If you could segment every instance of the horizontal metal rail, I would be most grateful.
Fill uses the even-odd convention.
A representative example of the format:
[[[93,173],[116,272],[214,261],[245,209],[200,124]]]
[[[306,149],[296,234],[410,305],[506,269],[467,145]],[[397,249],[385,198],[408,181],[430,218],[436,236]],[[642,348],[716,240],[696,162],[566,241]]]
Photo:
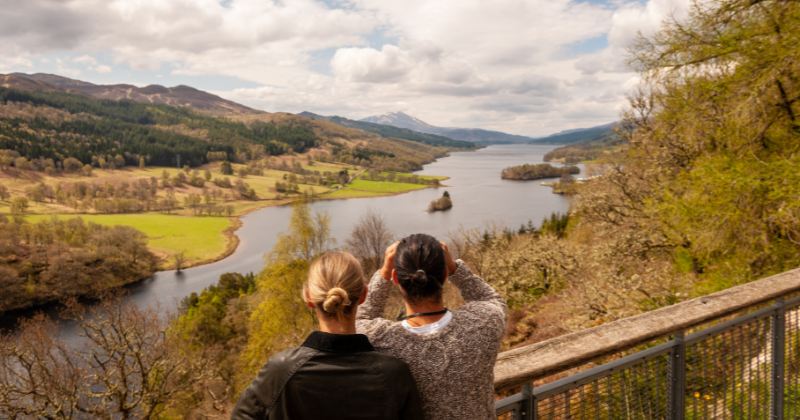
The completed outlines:
[[[495,405],[497,415],[517,419],[624,418],[667,418],[680,420],[686,418],[743,418],[800,419],[800,308],[800,296],[786,301],[780,297],[775,304],[683,337],[684,331],[676,331],[673,339],[653,347],[535,388],[528,382],[522,392],[497,401]],[[639,346],[646,345],[654,340],[638,342]]]

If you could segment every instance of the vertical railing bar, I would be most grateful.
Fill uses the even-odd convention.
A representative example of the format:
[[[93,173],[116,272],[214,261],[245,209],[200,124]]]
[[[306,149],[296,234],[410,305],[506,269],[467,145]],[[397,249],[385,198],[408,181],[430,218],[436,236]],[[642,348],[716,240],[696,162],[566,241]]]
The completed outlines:
[[[685,365],[686,349],[684,341],[685,336],[684,332],[679,332],[674,335],[674,339],[675,346],[670,354],[670,361],[668,367],[669,371],[669,375],[672,379],[671,387],[669,412],[670,420],[684,420],[685,416]]]
[[[784,299],[780,298],[775,302],[778,307],[772,317],[771,328],[772,326],[772,353],[771,357],[772,367],[771,394],[771,419],[783,420],[784,385],[785,359],[785,312]]]
[[[533,383],[527,383],[522,386],[522,393],[525,398],[521,405],[520,419],[525,420],[537,420],[536,403],[535,398],[533,394]]]

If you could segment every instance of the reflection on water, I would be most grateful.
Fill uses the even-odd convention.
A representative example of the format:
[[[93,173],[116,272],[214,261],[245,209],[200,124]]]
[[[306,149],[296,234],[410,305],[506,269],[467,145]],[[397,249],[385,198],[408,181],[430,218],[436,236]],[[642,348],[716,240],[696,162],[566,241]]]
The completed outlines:
[[[551,145],[498,145],[472,152],[455,153],[427,166],[417,174],[449,176],[445,188],[431,188],[389,197],[325,200],[312,203],[313,209],[328,211],[331,217],[331,234],[341,244],[361,215],[370,207],[378,210],[386,216],[390,227],[398,238],[414,233],[424,232],[445,240],[448,232],[455,231],[459,226],[478,227],[489,221],[501,222],[513,229],[531,220],[537,225],[552,212],[564,212],[569,208],[568,198],[551,192],[551,188],[540,185],[541,181],[517,181],[500,179],[500,171],[505,167],[527,163],[542,163],[543,154],[557,146]],[[193,292],[198,292],[217,281],[220,275],[227,272],[258,272],[263,264],[263,256],[275,244],[277,234],[287,228],[291,210],[289,205],[262,209],[242,217],[243,226],[235,232],[241,241],[234,254],[218,262],[185,270],[181,273],[167,270],[128,287],[131,298],[142,307],[159,301],[163,306],[169,306]],[[454,204],[452,210],[430,213],[425,212],[429,202],[440,197],[445,189],[449,192]],[[20,316],[29,316],[34,311],[19,311],[0,318],[0,328],[12,328]],[[62,335],[68,339],[74,332],[68,323],[63,323]],[[56,316],[55,304],[41,309]]]

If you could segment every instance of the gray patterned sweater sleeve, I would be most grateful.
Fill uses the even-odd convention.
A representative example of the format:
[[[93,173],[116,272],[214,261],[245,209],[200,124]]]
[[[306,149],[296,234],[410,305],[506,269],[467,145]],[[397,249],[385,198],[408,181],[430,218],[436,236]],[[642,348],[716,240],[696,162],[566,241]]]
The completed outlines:
[[[427,334],[416,334],[405,329],[400,322],[390,321],[382,317],[391,290],[394,285],[390,280],[383,279],[378,272],[371,278],[367,299],[358,309],[356,325],[357,332],[366,334],[375,348],[379,351],[399,358],[409,365],[420,392],[426,420],[471,419],[494,419],[494,401],[493,370],[505,330],[506,304],[498,293],[479,277],[475,275],[463,261],[457,260],[458,269],[448,278],[459,291],[466,303],[453,312],[453,317],[448,326],[438,332]]]
[[[357,320],[366,320],[381,319],[383,315],[391,290],[394,285],[391,280],[383,279],[380,274],[380,271],[376,271],[372,277],[368,285],[368,293],[365,302],[359,306],[357,313]]]

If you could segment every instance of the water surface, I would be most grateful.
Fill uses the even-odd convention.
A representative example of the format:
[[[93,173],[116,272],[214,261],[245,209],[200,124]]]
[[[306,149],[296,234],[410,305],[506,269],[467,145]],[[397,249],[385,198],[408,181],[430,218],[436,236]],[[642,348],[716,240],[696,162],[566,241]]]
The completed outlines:
[[[497,145],[471,152],[460,152],[427,165],[416,174],[449,176],[445,188],[430,188],[388,197],[324,200],[312,202],[313,210],[327,211],[331,217],[331,234],[341,246],[360,216],[371,207],[386,216],[390,228],[398,238],[414,233],[427,233],[446,241],[448,232],[453,232],[461,226],[468,228],[479,227],[489,221],[501,222],[514,230],[530,220],[538,227],[542,220],[553,212],[566,212],[569,206],[568,198],[552,193],[551,188],[540,185],[541,181],[517,181],[500,179],[500,170],[513,165],[542,163],[543,155],[557,146],[551,145]],[[263,255],[271,249],[276,242],[276,235],[287,229],[291,209],[288,205],[261,209],[242,217],[242,227],[235,232],[240,239],[240,244],[231,256],[214,263],[184,270],[181,274],[174,271],[162,271],[145,280],[128,286],[131,299],[141,306],[159,302],[165,306],[172,306],[174,302],[194,292],[198,293],[218,280],[221,274],[228,272],[259,272],[263,264]],[[454,206],[446,211],[430,213],[425,212],[429,202],[440,197],[445,190],[449,192]],[[29,316],[33,311],[16,311],[0,318],[0,328],[12,328],[19,316]],[[56,313],[55,305],[51,305],[40,309],[52,314]],[[67,322],[61,333],[68,336],[73,333]]]

